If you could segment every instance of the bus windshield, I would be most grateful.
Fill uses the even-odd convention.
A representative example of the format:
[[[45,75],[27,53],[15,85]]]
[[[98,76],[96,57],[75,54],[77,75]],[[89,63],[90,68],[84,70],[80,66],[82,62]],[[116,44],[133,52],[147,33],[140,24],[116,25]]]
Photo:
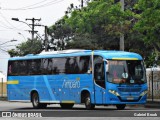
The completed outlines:
[[[107,60],[108,62],[106,63],[108,63],[106,67],[107,67],[106,69],[108,78],[108,82],[110,82],[120,84],[141,84],[146,83],[146,79],[144,66],[142,61],[140,60]]]

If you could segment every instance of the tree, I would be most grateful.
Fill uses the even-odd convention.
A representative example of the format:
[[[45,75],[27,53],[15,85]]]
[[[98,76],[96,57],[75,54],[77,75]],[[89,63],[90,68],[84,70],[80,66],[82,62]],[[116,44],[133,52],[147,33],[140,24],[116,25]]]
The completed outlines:
[[[27,41],[22,43],[17,46],[16,45],[16,49],[12,49],[7,52],[11,55],[10,56],[14,57],[12,56],[23,56],[29,54],[37,54],[41,52],[42,50],[42,44],[41,40],[35,39],[32,40],[28,39]]]
[[[143,34],[137,30],[133,29],[136,23],[138,22],[139,18],[139,14],[141,14],[141,10],[136,9],[133,5],[137,5],[138,1],[139,0],[125,0],[125,12],[121,11],[121,5],[119,1],[111,0],[91,0],[93,1],[89,2],[87,6],[82,8],[78,8],[73,5],[70,6],[67,13],[63,18],[56,22],[56,24],[51,27],[50,28],[50,33],[54,39],[54,41],[58,42],[63,40],[64,45],[62,48],[64,49],[69,48],[96,49],[104,49],[119,50],[119,37],[121,33],[124,33],[125,37],[125,50],[128,51],[138,52],[139,53],[145,57],[149,55],[153,48],[149,45],[145,45],[147,44],[143,41]]]
[[[7,51],[8,53],[11,57],[18,56],[19,56],[18,50],[17,52],[15,49],[12,49]]]
[[[160,52],[160,41],[159,43],[160,39],[160,1],[158,0],[139,0],[135,7],[138,10],[142,12],[139,14],[137,14],[138,21],[135,26],[135,29],[143,35],[143,40],[148,44],[152,44],[156,50]]]
[[[72,42],[74,42],[73,46],[73,48],[77,42],[77,46],[80,45],[76,38],[78,34],[79,40],[84,41],[81,39],[85,39],[87,42],[87,38],[84,38],[86,35],[95,40],[94,43],[100,49],[114,49],[118,50],[119,48],[119,36],[121,33],[130,34],[134,31],[131,30],[131,27],[133,23],[134,14],[130,9],[123,12],[121,11],[121,7],[120,2],[119,2],[115,4],[114,1],[115,0],[100,0],[102,1],[96,0],[91,1],[93,2],[88,3],[88,6],[81,9],[75,9],[67,19],[65,19],[67,25],[70,26],[74,34],[74,36]],[[81,42],[81,45],[86,43]],[[80,40],[80,36],[83,36],[81,38]],[[126,40],[129,41],[130,39]],[[94,38],[92,37],[93,35],[94,37]],[[96,40],[94,39],[95,37],[96,39]],[[81,34],[84,34],[84,36],[83,35]]]
[[[65,49],[66,43],[68,41],[69,41],[72,35],[72,31],[70,27],[65,24],[65,17],[66,17],[68,16],[64,16],[64,18],[56,22],[55,25],[53,25],[50,27],[48,32],[51,37],[51,43],[50,41],[51,45],[49,46],[54,46],[54,50],[61,50]]]

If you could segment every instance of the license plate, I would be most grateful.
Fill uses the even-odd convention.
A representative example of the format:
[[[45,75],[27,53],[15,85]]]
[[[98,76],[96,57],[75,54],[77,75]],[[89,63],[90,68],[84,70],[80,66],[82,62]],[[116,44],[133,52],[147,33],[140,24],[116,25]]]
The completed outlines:
[[[126,98],[128,99],[126,100],[134,100],[134,97],[130,96]]]

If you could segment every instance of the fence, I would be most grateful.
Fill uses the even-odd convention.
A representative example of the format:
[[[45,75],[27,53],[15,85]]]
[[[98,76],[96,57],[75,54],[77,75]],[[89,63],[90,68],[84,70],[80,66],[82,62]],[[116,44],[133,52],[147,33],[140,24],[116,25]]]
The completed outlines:
[[[147,68],[146,71],[147,78],[148,88],[148,99],[152,99],[154,102],[154,99],[159,99],[160,101],[160,68]]]
[[[7,88],[6,90],[7,87],[6,82],[0,82],[0,97],[6,97],[7,95]]]

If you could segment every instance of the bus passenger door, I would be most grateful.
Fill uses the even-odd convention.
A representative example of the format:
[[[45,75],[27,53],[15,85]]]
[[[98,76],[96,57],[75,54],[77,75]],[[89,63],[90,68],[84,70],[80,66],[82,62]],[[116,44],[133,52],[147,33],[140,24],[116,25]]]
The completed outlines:
[[[95,101],[96,104],[104,104],[105,102],[106,97],[105,92],[106,94],[105,89],[105,77],[104,64],[103,60],[101,58],[97,58],[101,60],[98,60],[98,61],[94,63],[94,83]]]

